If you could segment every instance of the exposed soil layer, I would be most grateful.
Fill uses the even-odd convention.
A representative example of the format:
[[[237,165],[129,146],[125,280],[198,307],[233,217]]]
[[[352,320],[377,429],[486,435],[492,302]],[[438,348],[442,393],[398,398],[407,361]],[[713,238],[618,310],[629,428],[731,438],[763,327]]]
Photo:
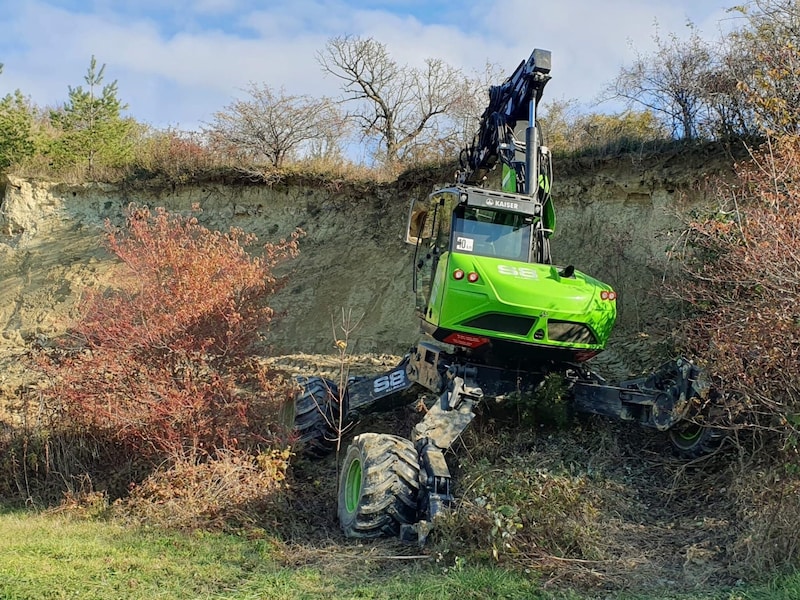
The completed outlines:
[[[334,182],[282,181],[258,185],[226,185],[218,183],[182,187],[133,189],[100,184],[70,185],[6,177],[0,214],[0,395],[10,393],[20,384],[18,362],[31,344],[42,343],[67,330],[83,289],[108,286],[115,261],[102,247],[104,224],[123,225],[125,208],[132,202],[189,214],[194,206],[200,207],[199,222],[220,232],[236,226],[269,242],[285,237],[298,228],[304,231],[299,257],[283,269],[288,284],[274,297],[272,306],[286,315],[276,321],[268,337],[268,354],[331,353],[344,313],[359,323],[349,342],[354,353],[403,353],[418,338],[411,291],[412,248],[403,242],[409,200],[426,195],[438,183],[447,183],[445,173],[429,172],[387,185]],[[652,367],[653,354],[664,355],[657,343],[670,331],[675,312],[660,292],[672,269],[668,253],[680,246],[678,212],[687,206],[706,202],[706,177],[729,174],[731,161],[726,155],[703,152],[645,160],[633,157],[585,169],[553,183],[559,219],[552,243],[554,263],[573,266],[613,285],[619,295],[616,337],[597,361],[598,370],[612,379]]]

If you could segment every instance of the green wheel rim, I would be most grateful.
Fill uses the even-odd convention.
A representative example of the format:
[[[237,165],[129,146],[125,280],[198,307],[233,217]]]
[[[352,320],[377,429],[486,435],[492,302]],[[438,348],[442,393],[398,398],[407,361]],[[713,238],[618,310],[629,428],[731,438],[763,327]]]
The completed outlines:
[[[361,494],[362,472],[361,460],[355,460],[349,465],[345,483],[345,507],[349,514],[355,512],[359,502]]]
[[[687,442],[695,440],[699,438],[703,430],[701,426],[689,426],[685,428],[676,432],[678,437],[682,440]]]

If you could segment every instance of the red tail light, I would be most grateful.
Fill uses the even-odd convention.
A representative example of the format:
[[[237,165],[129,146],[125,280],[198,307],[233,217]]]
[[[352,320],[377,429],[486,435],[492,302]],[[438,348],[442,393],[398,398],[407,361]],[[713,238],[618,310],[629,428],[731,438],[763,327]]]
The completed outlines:
[[[471,272],[467,275],[462,269],[457,269],[451,274],[455,280],[461,280],[465,278],[465,276],[470,283],[474,283],[479,280],[479,276],[477,272]]]
[[[601,291],[600,296],[601,300],[613,301],[616,300],[617,296],[616,292],[612,290],[605,290]]]
[[[442,340],[446,343],[461,346],[473,349],[484,345],[490,342],[490,339],[485,337],[464,333],[453,332]]]

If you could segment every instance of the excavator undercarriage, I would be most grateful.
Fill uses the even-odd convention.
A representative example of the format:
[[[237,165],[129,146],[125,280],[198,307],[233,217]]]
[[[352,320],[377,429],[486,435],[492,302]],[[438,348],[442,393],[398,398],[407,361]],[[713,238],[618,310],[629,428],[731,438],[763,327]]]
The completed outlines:
[[[352,537],[369,537],[400,534],[403,539],[423,541],[436,515],[453,503],[451,476],[444,454],[473,421],[476,407],[487,398],[498,403],[511,394],[532,394],[554,370],[553,366],[536,371],[511,371],[500,367],[471,362],[463,356],[446,352],[434,343],[422,341],[395,368],[376,376],[351,378],[343,395],[337,392],[333,382],[317,377],[303,380],[305,396],[313,395],[313,405],[320,407],[313,426],[298,431],[300,443],[316,448],[326,444],[332,447],[339,431],[345,431],[364,415],[411,404],[423,394],[434,399],[426,404],[425,415],[413,429],[409,440],[383,434],[361,434],[352,443],[366,447],[359,454],[346,457],[342,468],[339,515],[346,534]],[[611,385],[582,365],[561,365],[560,372],[568,387],[569,399],[575,411],[607,417],[662,431],[669,431],[687,420],[707,399],[709,389],[697,367],[685,359],[676,359],[665,364],[648,376]],[[370,495],[370,481],[364,479],[364,463],[376,462],[390,473],[400,465],[407,471],[414,470],[413,474],[387,487],[382,479],[379,488],[393,496],[398,488],[405,493],[400,496],[413,499],[414,506],[384,513],[379,526],[375,526],[372,504],[347,503],[345,499]],[[694,457],[698,450],[683,433],[674,447],[687,457]],[[330,407],[344,402],[343,421],[339,422],[331,414]],[[387,444],[394,451],[398,443],[403,444],[405,458],[400,459],[392,453],[385,455]],[[365,435],[373,442],[367,445],[360,438]],[[353,464],[357,465],[358,477],[353,474]],[[407,459],[410,453],[416,457],[414,462]],[[375,448],[379,449],[377,457],[371,455]],[[708,451],[705,435],[703,451]]]

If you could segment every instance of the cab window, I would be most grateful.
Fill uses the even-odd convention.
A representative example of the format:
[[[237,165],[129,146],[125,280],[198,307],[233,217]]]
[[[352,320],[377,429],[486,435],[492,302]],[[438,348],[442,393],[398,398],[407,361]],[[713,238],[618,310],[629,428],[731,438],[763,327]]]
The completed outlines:
[[[459,206],[453,213],[453,232],[450,249],[453,252],[508,259],[518,261],[528,261],[531,247],[531,228],[532,218],[528,216],[476,207]]]

